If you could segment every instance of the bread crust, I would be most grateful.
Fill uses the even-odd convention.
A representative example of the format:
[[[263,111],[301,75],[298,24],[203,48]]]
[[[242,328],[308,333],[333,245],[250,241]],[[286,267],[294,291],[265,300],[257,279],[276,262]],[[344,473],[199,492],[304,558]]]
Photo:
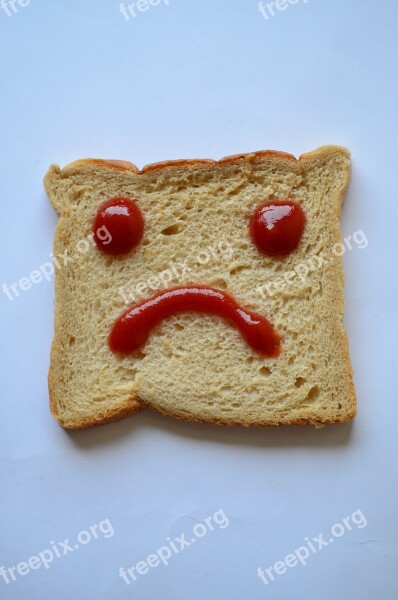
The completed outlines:
[[[199,422],[232,427],[236,426],[265,428],[283,425],[313,425],[317,428],[321,428],[328,424],[347,422],[356,416],[355,391],[352,379],[352,370],[347,337],[345,336],[343,345],[344,359],[351,373],[350,388],[350,395],[352,399],[350,410],[340,419],[315,419],[305,418],[273,423],[249,422],[244,424],[226,419],[222,421],[216,419],[187,416],[159,408],[155,409],[141,400],[137,395],[125,400],[117,408],[105,410],[95,418],[86,417],[69,421],[65,421],[59,413],[56,400],[57,394],[56,383],[54,373],[55,365],[60,363],[61,351],[57,333],[58,328],[56,322],[55,331],[56,331],[51,350],[51,360],[48,379],[51,413],[65,429],[76,430],[87,429],[123,419],[144,409],[149,408],[181,420]],[[227,164],[229,165],[238,164],[244,161],[251,162],[264,157],[269,157],[298,164],[302,161],[311,160],[316,160],[327,152],[339,152],[350,156],[349,151],[345,148],[337,146],[323,146],[311,152],[303,154],[298,158],[285,152],[266,150],[242,154],[227,156],[217,161],[210,159],[188,159],[164,161],[146,165],[140,170],[132,163],[125,161],[96,159],[90,158],[74,161],[61,170],[54,164],[45,178],[45,187],[50,196],[49,174],[55,169],[62,173],[94,167],[126,171],[139,175],[151,172],[160,172],[170,169],[183,170],[208,169]],[[341,206],[349,179],[349,173],[340,195],[340,202],[336,204],[337,218],[339,215]],[[342,292],[336,285],[335,294],[335,300],[343,310],[344,299]],[[63,295],[62,286],[57,286],[57,296],[62,304]]]
[[[188,168],[192,168],[216,166],[223,164],[231,164],[238,163],[244,160],[250,161],[259,158],[267,156],[275,158],[290,160],[296,162],[308,157],[316,155],[318,152],[322,154],[326,148],[338,148],[335,146],[323,146],[310,153],[304,154],[297,158],[294,155],[280,151],[270,150],[264,150],[227,156],[218,160],[208,159],[183,159],[162,161],[145,165],[141,170],[132,162],[110,159],[100,159],[92,158],[80,159],[72,162],[65,166],[62,171],[93,165],[102,167],[128,171],[137,174],[142,174],[154,171],[160,171],[172,168],[185,170]],[[344,147],[342,150],[348,151]]]

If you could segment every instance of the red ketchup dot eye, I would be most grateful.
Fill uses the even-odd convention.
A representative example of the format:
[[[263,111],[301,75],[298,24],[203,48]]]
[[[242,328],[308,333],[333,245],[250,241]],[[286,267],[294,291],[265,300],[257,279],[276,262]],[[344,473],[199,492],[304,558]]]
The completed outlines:
[[[119,197],[115,197],[105,202],[98,210],[93,226],[94,239],[99,249],[104,253],[114,255],[126,254],[139,243],[143,235],[144,227],[144,220],[141,211],[135,202],[127,198]]]
[[[305,227],[306,219],[304,212],[300,205],[290,200],[278,200],[264,203],[257,207],[251,217],[249,229],[252,240],[260,252],[274,256],[281,256],[286,255],[296,249],[300,241]]]

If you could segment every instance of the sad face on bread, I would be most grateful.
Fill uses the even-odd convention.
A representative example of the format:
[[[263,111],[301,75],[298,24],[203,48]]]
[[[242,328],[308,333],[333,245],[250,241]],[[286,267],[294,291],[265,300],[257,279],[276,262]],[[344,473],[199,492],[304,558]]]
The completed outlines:
[[[191,311],[219,316],[236,327],[247,344],[258,353],[266,356],[275,357],[279,355],[281,342],[279,336],[267,318],[244,308],[228,293],[210,286],[203,282],[164,289],[125,311],[116,321],[108,338],[110,350],[116,353],[128,354],[138,351],[145,345],[152,330],[164,319],[181,312]],[[300,205],[288,199],[263,202],[256,208],[250,217],[249,230],[251,239],[259,252],[279,259],[295,250],[300,242],[304,230],[306,219],[304,212]],[[102,204],[98,211],[93,224],[94,239],[100,252],[114,256],[129,255],[142,242],[145,226],[145,219],[135,199],[124,197],[113,197]],[[104,230],[108,233],[106,237],[97,233]]]
[[[90,251],[56,272],[55,332],[49,377],[51,411],[64,428],[79,429],[113,421],[149,408],[179,418],[227,425],[264,426],[311,423],[316,426],[345,421],[355,415],[355,397],[346,335],[343,326],[343,274],[341,258],[326,261],[321,269],[311,271],[305,279],[294,277],[296,265],[314,256],[328,256],[334,244],[341,241],[339,215],[351,165],[348,150],[330,145],[298,158],[282,152],[263,151],[216,160],[170,161],[139,169],[131,163],[86,159],[64,167],[52,166],[45,179],[46,190],[60,217],[55,235],[54,254],[73,253],[78,241],[89,235],[93,243]],[[275,287],[275,293],[266,298],[257,290],[266,284],[278,281],[282,274],[289,274],[289,286]],[[198,259],[208,252],[210,260]]]

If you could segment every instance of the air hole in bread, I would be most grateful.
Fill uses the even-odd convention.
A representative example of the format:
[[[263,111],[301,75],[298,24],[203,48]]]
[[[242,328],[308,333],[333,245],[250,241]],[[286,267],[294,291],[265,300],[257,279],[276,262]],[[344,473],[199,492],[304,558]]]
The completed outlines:
[[[175,235],[181,232],[181,225],[178,223],[172,224],[174,225],[169,226],[161,231],[161,234],[164,235],[168,236],[171,235]]]
[[[250,266],[248,265],[240,265],[230,270],[230,275],[235,275],[242,271],[246,269],[250,269]]]
[[[78,200],[83,196],[84,196],[86,189],[85,187],[80,187],[82,188],[77,188],[73,191],[72,195],[73,199]]]
[[[219,289],[227,289],[228,285],[226,281],[224,279],[218,278],[219,279],[215,279],[210,282],[211,285]]]
[[[318,386],[313,386],[309,391],[307,397],[308,401],[314,401],[319,397],[320,391],[320,390]]]
[[[260,368],[259,371],[260,374],[267,377],[268,376],[272,374],[272,372],[268,367],[264,366]]]
[[[232,386],[228,385],[221,387],[219,394],[220,393],[221,398],[226,397],[230,397],[231,391],[233,389]],[[223,403],[222,401],[221,404]]]
[[[306,382],[305,378],[301,377],[297,377],[299,378],[296,378],[295,385],[296,388],[299,388]]]

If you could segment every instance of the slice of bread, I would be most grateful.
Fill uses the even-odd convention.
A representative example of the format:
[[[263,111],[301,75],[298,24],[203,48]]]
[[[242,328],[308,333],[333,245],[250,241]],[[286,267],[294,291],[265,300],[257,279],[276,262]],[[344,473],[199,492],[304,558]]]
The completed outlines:
[[[265,151],[229,157],[219,160],[180,160],[149,165],[140,171],[129,162],[90,159],[80,160],[61,169],[53,164],[45,177],[45,188],[60,217],[55,233],[56,285],[55,335],[52,347],[49,380],[51,412],[64,428],[81,429],[120,419],[148,407],[179,418],[229,425],[272,426],[283,424],[312,424],[316,426],[346,421],[355,416],[356,404],[347,339],[343,327],[343,263],[332,249],[341,242],[339,219],[341,205],[350,170],[350,153],[342,147],[326,146],[297,158],[283,152]],[[262,357],[250,348],[231,324],[215,316],[188,312],[164,319],[152,332],[144,349],[124,358],[111,352],[106,341],[114,322],[128,307],[152,295],[155,288],[199,282],[228,292],[244,307],[267,317],[283,340],[278,358]],[[251,213],[263,201],[283,198],[295,201],[303,207],[308,221],[298,249],[284,258],[273,258],[260,253],[249,238],[248,226]],[[105,256],[90,240],[94,217],[102,203],[116,196],[133,198],[139,206],[145,219],[144,237],[140,245],[124,256]]]

